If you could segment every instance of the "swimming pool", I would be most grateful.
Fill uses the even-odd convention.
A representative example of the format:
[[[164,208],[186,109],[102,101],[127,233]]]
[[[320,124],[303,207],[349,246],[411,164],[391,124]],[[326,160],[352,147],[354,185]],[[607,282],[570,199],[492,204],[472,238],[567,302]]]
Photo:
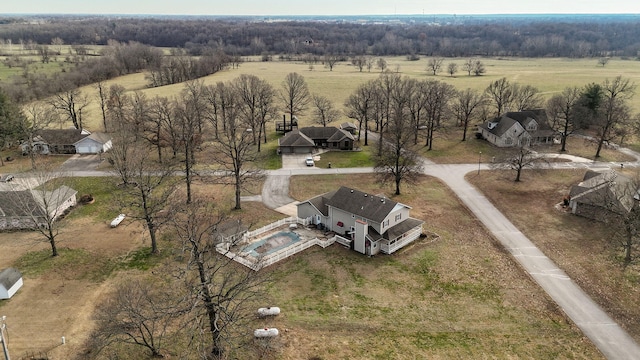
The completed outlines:
[[[290,231],[281,231],[266,238],[250,244],[243,248],[243,252],[248,253],[255,257],[262,256],[272,253],[287,247],[301,240],[300,239],[299,235]]]

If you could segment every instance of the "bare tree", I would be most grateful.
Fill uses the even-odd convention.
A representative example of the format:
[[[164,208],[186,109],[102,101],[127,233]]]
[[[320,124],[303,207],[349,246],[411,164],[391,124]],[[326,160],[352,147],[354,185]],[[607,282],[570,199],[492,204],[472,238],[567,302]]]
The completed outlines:
[[[368,146],[368,132],[369,120],[371,119],[373,110],[375,106],[374,102],[376,98],[375,96],[376,88],[375,81],[368,81],[357,88],[349,97],[345,103],[346,114],[349,118],[357,120],[358,124],[358,139],[359,141],[364,128],[364,146]]]
[[[391,83],[394,85],[390,88],[389,99],[389,106],[390,110],[387,131],[388,134],[382,146],[382,150],[374,157],[376,172],[383,183],[392,179],[395,184],[395,195],[401,195],[400,185],[402,181],[411,182],[421,173],[422,166],[418,156],[413,151],[411,147],[411,143],[415,129],[414,125],[409,114],[409,107],[412,100],[413,91],[412,90],[413,83],[407,79],[402,79],[398,78],[399,81]]]
[[[241,191],[247,188],[249,184],[262,179],[263,173],[255,164],[257,157],[257,150],[253,143],[253,135],[247,131],[247,125],[242,122],[240,109],[242,104],[236,88],[230,84],[219,83],[216,99],[218,113],[217,120],[224,126],[214,144],[212,160],[222,167],[222,173],[221,182],[234,186],[235,192],[235,209],[241,209]]]
[[[180,320],[187,311],[184,305],[186,299],[183,294],[176,294],[175,287],[168,285],[166,281],[147,277],[143,280],[139,279],[125,281],[117,285],[115,292],[106,296],[96,308],[95,316],[96,327],[92,335],[91,343],[100,351],[115,343],[122,343],[142,347],[148,350],[153,358],[163,357],[162,351],[165,347],[165,340],[171,332],[181,327]]]
[[[179,278],[184,279],[188,288],[192,294],[193,314],[195,319],[192,323],[195,328],[194,338],[201,340],[200,350],[203,358],[223,359],[234,346],[234,342],[244,337],[241,331],[248,320],[254,317],[254,303],[262,293],[262,287],[266,279],[263,275],[235,262],[232,254],[216,243],[215,230],[226,218],[214,207],[215,201],[201,199],[184,206],[173,214],[173,226],[177,235],[188,255],[183,273]]]
[[[449,102],[451,98],[455,95],[455,90],[453,86],[437,80],[428,80],[425,86],[427,92],[425,108],[425,113],[427,132],[425,147],[427,146],[428,150],[432,150],[436,131],[437,131],[443,127],[443,123],[447,118]]]
[[[354,56],[351,61],[352,65],[354,65],[358,69],[361,73],[366,66],[366,59],[364,56],[360,55],[356,56]]]
[[[476,59],[473,64],[473,72],[475,76],[480,76],[486,72],[486,69],[484,64],[481,60],[477,59]]]
[[[532,169],[544,167],[547,163],[543,155],[537,153],[524,144],[522,144],[515,147],[506,149],[497,157],[495,162],[491,164],[491,167],[495,169],[503,169],[514,170],[516,173],[515,182],[521,181],[521,174],[524,169]]]
[[[280,97],[284,104],[286,110],[290,115],[291,119],[305,111],[311,99],[311,97],[304,77],[294,72],[288,74],[282,84],[282,90],[280,93]]]
[[[603,67],[608,64],[608,63],[610,59],[607,57],[600,57],[598,60],[598,65],[601,65]]]
[[[324,63],[325,67],[329,68],[330,71],[332,71],[336,64],[339,62],[340,58],[338,55],[332,54],[325,54],[324,61]]]
[[[99,81],[96,83],[96,87],[98,91],[98,95],[99,105],[100,106],[103,123],[103,128],[106,133],[110,130],[107,127],[107,114],[106,110],[107,106],[107,89],[105,89],[105,86],[104,81]]]
[[[257,144],[259,153],[261,136],[264,136],[264,142],[267,143],[266,130],[266,123],[276,116],[275,99],[275,90],[268,82],[253,75],[242,74],[232,82],[241,99],[240,112],[243,118],[243,122],[247,124],[252,133],[254,145]]]
[[[1,151],[17,142],[21,138],[26,137],[25,129],[26,119],[24,114],[15,103],[11,101],[5,93],[0,90],[0,151]],[[4,159],[0,156],[0,166],[4,166]],[[35,165],[33,162],[32,167]]]
[[[76,197],[77,191],[65,185],[65,179],[60,174],[50,170],[41,169],[34,173],[29,188],[25,189],[16,184],[12,184],[12,190],[8,192],[2,192],[4,198],[0,205],[4,214],[14,217],[13,223],[22,228],[36,231],[50,244],[52,257],[58,256],[57,244],[61,226],[60,221],[67,211],[76,204]]]
[[[520,85],[515,82],[512,86],[513,101],[512,102],[515,108],[515,111],[520,111],[536,109],[541,108],[542,102],[538,89],[530,85]]]
[[[551,118],[551,127],[560,134],[561,140],[561,152],[565,152],[567,139],[575,130],[579,129],[581,123],[579,115],[579,110],[581,95],[581,90],[577,87],[567,87],[559,94],[552,96],[547,102],[547,112]]]
[[[376,62],[376,66],[383,72],[386,70],[388,65],[386,60],[383,58],[379,58]]]
[[[471,74],[474,70],[474,63],[475,63],[474,59],[470,58],[466,60],[465,61],[463,64],[463,70],[468,72],[468,76],[471,76]]]
[[[124,149],[127,153],[124,157],[116,151],[108,153],[114,164],[114,170],[122,179],[125,174],[125,181],[120,186],[121,190],[117,194],[116,198],[120,206],[130,218],[143,222],[151,241],[151,253],[156,255],[159,251],[157,241],[157,231],[168,221],[167,208],[169,202],[177,187],[177,181],[172,164],[167,162],[160,164],[150,158],[150,149],[139,142]]]
[[[340,115],[340,111],[336,109],[331,101],[327,97],[320,95],[312,95],[312,101],[314,106],[313,113],[313,118],[314,122],[319,124],[325,127],[330,123],[339,119]]]
[[[444,60],[445,59],[437,57],[433,57],[428,60],[427,65],[427,70],[431,72],[433,76],[437,75],[437,73],[441,70]]]
[[[597,124],[598,134],[598,145],[595,157],[600,157],[601,150],[604,143],[610,141],[618,133],[617,130],[624,130],[624,123],[629,117],[629,109],[627,101],[633,97],[635,89],[635,85],[628,79],[619,76],[612,80],[606,79],[602,86],[602,96],[601,115]]]
[[[454,76],[457,73],[458,69],[458,65],[455,63],[452,62],[448,64],[447,68],[447,72],[450,76]]]
[[[35,137],[38,132],[47,128],[58,119],[55,112],[51,111],[51,108],[40,103],[33,103],[25,107],[24,116],[16,119],[21,121],[19,124],[20,132],[24,138],[28,148],[28,152],[31,162],[31,168],[36,169],[37,165],[36,158],[38,155],[33,142]]]
[[[73,126],[77,129],[83,129],[83,111],[90,103],[89,98],[78,89],[74,89],[65,91],[54,95],[50,102],[50,104],[68,120],[72,122]]]
[[[485,89],[485,93],[496,109],[495,116],[501,116],[506,110],[509,106],[514,100],[513,89],[510,82],[504,77],[493,82]]]
[[[453,99],[451,107],[459,125],[463,127],[463,132],[462,141],[466,141],[467,130],[472,119],[479,114],[482,109],[483,105],[487,103],[486,98],[480,93],[474,90],[468,88],[465,90],[458,91],[454,99]]]

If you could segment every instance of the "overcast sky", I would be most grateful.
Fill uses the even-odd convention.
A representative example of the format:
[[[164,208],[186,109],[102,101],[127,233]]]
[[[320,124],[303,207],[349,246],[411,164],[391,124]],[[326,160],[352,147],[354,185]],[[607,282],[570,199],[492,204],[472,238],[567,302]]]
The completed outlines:
[[[314,0],[280,0],[276,1],[262,0],[101,0],[5,0],[0,8],[1,13],[102,14],[164,14],[187,15],[383,15],[406,14],[491,14],[554,13],[629,13],[640,14],[640,1],[636,0]]]

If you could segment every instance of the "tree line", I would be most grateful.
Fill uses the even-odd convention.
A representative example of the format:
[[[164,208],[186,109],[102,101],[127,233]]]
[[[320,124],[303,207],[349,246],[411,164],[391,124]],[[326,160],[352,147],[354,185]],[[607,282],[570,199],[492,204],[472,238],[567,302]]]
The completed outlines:
[[[162,18],[126,17],[115,18],[95,16],[70,19],[66,17],[38,17],[38,25],[34,26],[29,17],[13,19],[0,28],[0,40],[16,45],[31,42],[38,44],[50,44],[55,37],[67,44],[80,45],[106,45],[110,40],[123,43],[136,42],[152,46],[182,48],[192,55],[200,55],[212,48],[231,55],[290,54],[312,53],[318,55],[330,54],[357,55],[371,54],[375,56],[417,54],[452,57],[485,56],[561,57],[590,57],[617,56],[638,57],[640,32],[634,19],[612,20],[581,19],[577,21],[558,20],[538,21],[522,18],[512,20],[478,19],[466,22],[458,21],[433,24],[426,22],[391,24],[361,24],[349,22],[294,21],[268,22],[245,19]]]

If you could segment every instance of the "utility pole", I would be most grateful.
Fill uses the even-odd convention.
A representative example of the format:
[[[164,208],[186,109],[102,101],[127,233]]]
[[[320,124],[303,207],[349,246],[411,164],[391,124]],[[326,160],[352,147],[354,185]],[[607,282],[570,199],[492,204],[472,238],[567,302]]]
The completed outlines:
[[[2,345],[5,360],[10,360],[9,351],[8,353],[8,348],[4,334],[6,328],[5,319],[6,321],[6,316],[2,316],[0,319],[0,342]]]

